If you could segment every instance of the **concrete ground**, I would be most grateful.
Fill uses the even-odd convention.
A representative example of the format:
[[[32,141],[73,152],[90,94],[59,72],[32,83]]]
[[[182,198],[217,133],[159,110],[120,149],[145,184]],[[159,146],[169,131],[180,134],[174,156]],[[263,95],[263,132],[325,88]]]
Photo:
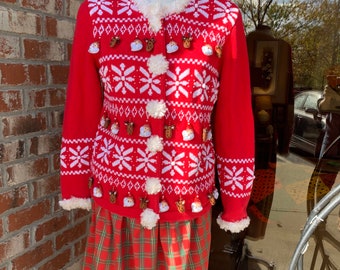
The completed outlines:
[[[291,152],[288,156],[278,158],[275,181],[275,189],[269,218],[263,239],[253,239],[250,237],[245,241],[252,255],[259,258],[264,259],[268,262],[273,264],[277,270],[285,270],[289,269],[290,262],[301,235],[301,230],[306,222],[307,214],[306,200],[308,184],[315,166],[314,160],[304,158]],[[339,206],[328,216],[326,228],[335,239],[335,240],[340,241],[339,218]],[[330,269],[340,269],[340,243],[336,248],[328,244],[325,245],[325,250],[335,262],[338,266]],[[309,246],[304,256],[304,270],[311,270],[311,259],[315,246],[315,242],[312,238],[309,242]],[[249,270],[268,269],[261,264],[253,262],[255,260],[250,260],[243,265],[241,270]],[[336,179],[336,184],[340,183],[340,173]],[[320,266],[315,268],[320,270]],[[320,259],[316,262],[320,263]]]

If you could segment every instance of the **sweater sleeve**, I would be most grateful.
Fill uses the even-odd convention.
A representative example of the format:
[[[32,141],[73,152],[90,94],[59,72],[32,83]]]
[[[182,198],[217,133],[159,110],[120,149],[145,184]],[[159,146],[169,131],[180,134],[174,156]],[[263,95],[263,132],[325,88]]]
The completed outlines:
[[[90,209],[90,194],[88,186],[88,181],[90,174],[90,167],[92,147],[99,120],[102,104],[101,86],[97,66],[97,55],[88,51],[91,44],[95,42],[92,33],[91,20],[89,14],[88,8],[83,2],[78,12],[74,37],[67,90],[62,135],[62,144],[60,158],[61,186],[62,199],[59,204],[65,209],[81,208]]]
[[[252,185],[254,178],[254,128],[251,97],[249,68],[246,41],[241,16],[239,16],[234,25],[224,47],[223,56],[223,67],[221,73],[219,97],[215,108],[214,129],[214,136],[217,160],[217,169],[220,186],[220,193],[223,206],[223,211],[218,217],[217,222],[222,229],[230,231],[234,233],[240,232],[248,226],[250,221],[247,215],[247,206],[251,193]]]

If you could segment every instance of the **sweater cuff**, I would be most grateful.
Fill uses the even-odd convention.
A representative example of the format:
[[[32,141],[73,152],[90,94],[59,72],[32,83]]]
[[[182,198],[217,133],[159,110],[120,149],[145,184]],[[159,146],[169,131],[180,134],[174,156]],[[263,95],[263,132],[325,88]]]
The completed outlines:
[[[251,218],[247,217],[238,221],[232,222],[226,221],[221,218],[221,214],[220,214],[217,219],[217,223],[220,227],[222,229],[226,231],[230,231],[232,233],[238,233],[242,231],[248,227],[250,223],[250,219]]]
[[[79,198],[72,197],[69,199],[64,199],[60,201],[59,200],[59,205],[65,210],[80,209],[91,210],[91,207],[92,203],[91,199]]]

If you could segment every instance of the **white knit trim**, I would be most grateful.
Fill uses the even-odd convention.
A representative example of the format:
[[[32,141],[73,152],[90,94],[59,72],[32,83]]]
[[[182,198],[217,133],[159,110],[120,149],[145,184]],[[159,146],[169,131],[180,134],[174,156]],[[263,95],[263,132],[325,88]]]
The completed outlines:
[[[157,32],[162,28],[161,20],[168,15],[180,12],[184,10],[186,6],[191,0],[133,0],[138,9],[148,20],[150,26],[153,31]]]
[[[147,144],[147,149],[151,152],[153,153],[162,151],[163,149],[163,142],[162,138],[157,135],[154,135],[149,138],[148,137]]]
[[[159,101],[155,100],[152,100],[148,102],[146,106],[146,110],[150,116],[154,118],[159,119],[165,116],[167,109],[165,102],[163,100]]]
[[[150,72],[155,75],[160,75],[166,73],[169,68],[169,62],[168,62],[163,54],[156,54],[158,55],[153,55],[148,59],[147,64],[149,72]]]
[[[155,213],[152,209],[148,208],[146,208],[141,214],[141,225],[145,228],[149,229],[149,230],[153,229],[156,225],[160,217],[159,214]]]
[[[79,198],[71,197],[70,199],[66,199],[59,201],[59,205],[65,210],[80,209],[91,210],[91,199]]]
[[[250,222],[250,218],[248,217],[239,221],[235,222],[228,222],[222,219],[220,214],[217,219],[217,223],[220,227],[222,229],[226,231],[228,231],[228,230],[232,233],[238,233],[242,231],[249,226]]]
[[[145,187],[146,192],[150,195],[156,194],[160,192],[162,188],[161,182],[159,178],[147,178],[146,182]]]

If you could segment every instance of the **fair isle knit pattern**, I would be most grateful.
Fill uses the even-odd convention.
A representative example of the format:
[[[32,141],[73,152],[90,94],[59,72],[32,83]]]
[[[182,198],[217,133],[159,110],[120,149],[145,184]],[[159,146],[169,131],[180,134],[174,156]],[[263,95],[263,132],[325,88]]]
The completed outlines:
[[[61,155],[61,182],[63,199],[61,203],[71,210],[74,200],[85,200],[91,197],[101,206],[117,214],[140,219],[143,226],[148,229],[155,227],[157,222],[187,220],[198,217],[207,212],[218,196],[215,186],[215,173],[216,167],[224,209],[219,218],[221,228],[234,231],[243,230],[248,224],[246,207],[250,196],[254,174],[253,122],[251,108],[247,51],[240,12],[235,4],[226,0],[133,0],[100,1],[88,0],[81,5],[78,16],[72,55],[65,114]]]

